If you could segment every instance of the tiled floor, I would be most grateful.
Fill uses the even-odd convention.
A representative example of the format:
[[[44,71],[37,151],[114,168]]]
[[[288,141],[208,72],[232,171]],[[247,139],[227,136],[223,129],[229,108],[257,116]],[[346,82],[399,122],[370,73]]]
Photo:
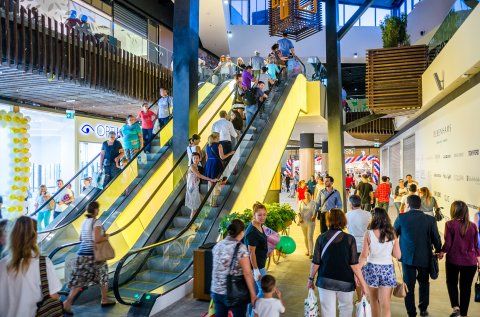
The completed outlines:
[[[297,249],[293,254],[289,255],[276,266],[273,264],[268,272],[276,277],[278,288],[282,291],[286,306],[286,313],[282,316],[287,317],[298,317],[303,316],[303,301],[307,294],[306,285],[311,262],[305,255],[306,249],[303,242],[303,236],[300,228],[294,224],[291,228],[290,233],[297,243]],[[445,282],[444,261],[440,261],[440,276],[436,281],[431,281],[430,294],[430,305],[428,309],[431,317],[449,316],[451,310]],[[208,310],[208,303],[197,301],[189,297],[183,299],[156,315],[166,317],[187,316],[200,316]],[[406,316],[406,311],[402,299],[392,297],[392,317]],[[473,302],[473,290],[472,293],[472,299],[470,304],[469,317],[480,317],[480,303]],[[282,194],[281,198],[283,202],[288,202],[295,206],[294,200]],[[396,213],[393,204],[389,212],[393,222]],[[318,223],[317,225],[315,238],[319,233]],[[444,227],[438,227],[441,231]]]

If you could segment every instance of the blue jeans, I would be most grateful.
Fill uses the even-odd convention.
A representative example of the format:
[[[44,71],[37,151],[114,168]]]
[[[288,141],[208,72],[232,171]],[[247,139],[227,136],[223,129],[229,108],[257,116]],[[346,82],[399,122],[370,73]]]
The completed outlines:
[[[257,110],[257,105],[248,105],[246,106],[245,107],[246,125],[248,126],[252,120]]]
[[[51,214],[51,210],[43,210],[38,212],[37,220],[39,231],[40,231],[44,228],[45,228],[49,225],[50,221]]]
[[[151,144],[146,144],[152,139],[153,135],[153,129],[142,129],[143,138],[145,146],[144,151],[151,152]]]
[[[399,216],[400,212],[400,210],[401,202],[394,202],[394,204],[396,208],[397,212],[397,216]]]
[[[261,288],[261,281],[259,280],[257,281],[255,281],[255,288],[257,296],[257,298],[263,298],[264,294]],[[248,306],[248,314],[250,317],[254,317],[254,313],[253,308],[250,303]],[[259,270],[262,277],[267,274],[267,272],[266,268],[260,268]]]
[[[160,129],[162,129],[168,122],[170,118],[168,117],[164,118],[158,118],[159,126]]]
[[[227,306],[226,304],[226,300],[227,296],[225,295],[217,294],[213,292],[211,292],[211,297],[214,303],[215,311],[215,316],[218,317],[228,317],[228,311],[230,310],[232,313],[234,317],[245,317],[246,315],[247,307],[247,303],[242,304],[232,307]]]

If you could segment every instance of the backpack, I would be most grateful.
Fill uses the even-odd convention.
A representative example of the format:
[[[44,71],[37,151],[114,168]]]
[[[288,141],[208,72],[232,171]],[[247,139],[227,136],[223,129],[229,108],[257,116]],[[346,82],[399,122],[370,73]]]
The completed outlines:
[[[243,99],[245,105],[256,105],[257,103],[256,90],[258,89],[255,87],[253,88],[251,88],[245,91]]]

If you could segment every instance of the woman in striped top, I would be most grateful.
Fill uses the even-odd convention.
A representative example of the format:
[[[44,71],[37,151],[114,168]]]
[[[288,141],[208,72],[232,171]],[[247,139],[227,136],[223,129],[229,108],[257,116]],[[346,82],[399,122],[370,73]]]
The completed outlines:
[[[108,240],[109,235],[104,232],[101,221],[97,219],[99,208],[99,203],[95,201],[90,203],[87,208],[86,219],[81,226],[80,237],[81,241],[75,266],[70,281],[68,285],[71,291],[67,299],[64,303],[64,309],[67,314],[72,315],[71,306],[74,299],[81,289],[95,284],[99,284],[101,289],[101,306],[110,306],[116,303],[108,299],[107,295],[108,291],[108,267],[106,262],[96,262],[94,254],[94,244]]]

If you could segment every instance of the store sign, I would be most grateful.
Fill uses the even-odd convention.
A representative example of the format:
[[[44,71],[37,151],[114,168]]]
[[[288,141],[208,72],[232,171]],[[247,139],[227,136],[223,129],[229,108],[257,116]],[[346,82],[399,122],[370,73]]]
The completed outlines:
[[[81,123],[79,129],[81,134],[87,136],[91,136],[93,135],[101,139],[106,139],[108,135],[111,131],[114,131],[117,135],[118,137],[119,133],[119,128],[115,126],[106,124],[96,124],[94,127],[92,124],[88,123]]]

